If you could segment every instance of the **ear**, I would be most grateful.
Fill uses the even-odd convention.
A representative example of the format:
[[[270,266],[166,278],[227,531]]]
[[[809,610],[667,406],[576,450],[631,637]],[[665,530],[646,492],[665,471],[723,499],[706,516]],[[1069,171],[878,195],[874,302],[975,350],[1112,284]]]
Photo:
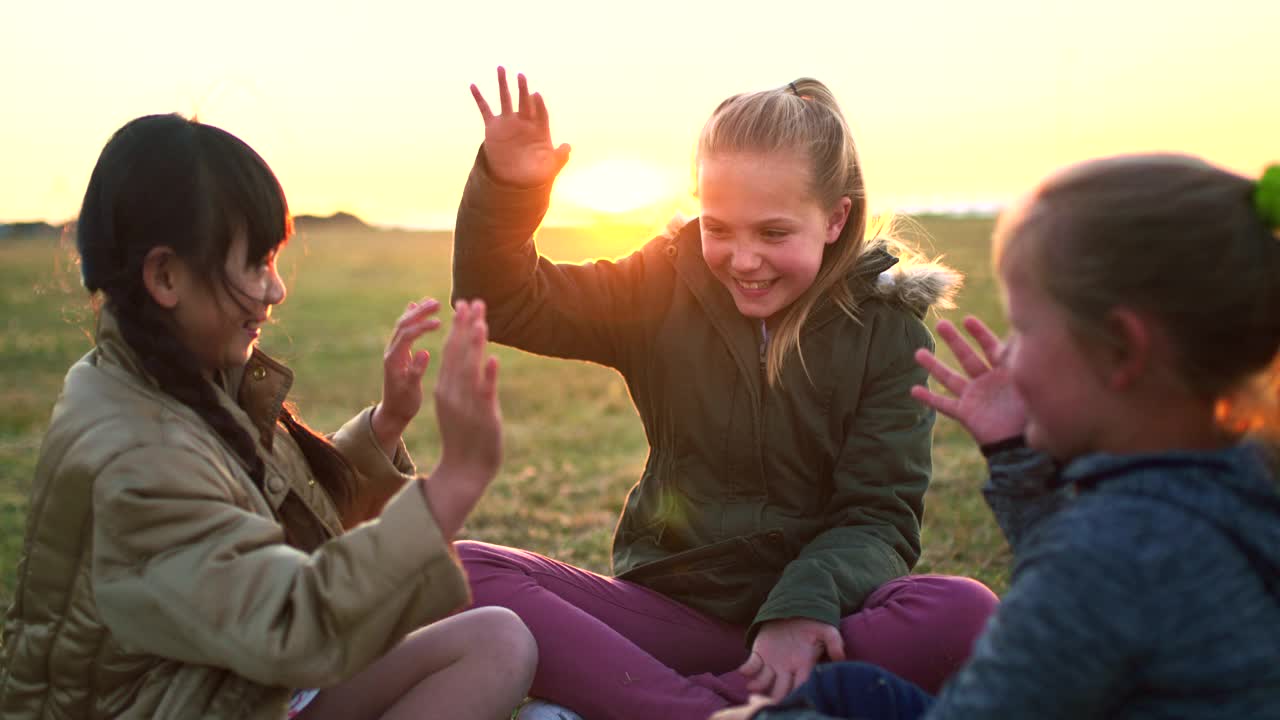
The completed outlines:
[[[1115,342],[1106,352],[1105,380],[1110,389],[1120,391],[1130,389],[1147,371],[1153,362],[1154,329],[1149,318],[1130,308],[1121,306],[1112,310],[1107,318],[1107,327]]]
[[[852,205],[852,200],[847,196],[842,196],[827,217],[826,240],[826,244],[831,244],[836,241],[848,220]]]
[[[157,304],[166,309],[172,309],[178,304],[185,278],[185,266],[172,248],[165,246],[156,246],[149,251],[143,262],[142,269],[144,285]]]

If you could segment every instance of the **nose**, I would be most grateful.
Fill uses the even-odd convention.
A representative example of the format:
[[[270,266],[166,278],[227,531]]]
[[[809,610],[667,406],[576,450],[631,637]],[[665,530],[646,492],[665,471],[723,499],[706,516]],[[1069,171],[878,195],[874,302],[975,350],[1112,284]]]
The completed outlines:
[[[730,260],[730,270],[736,273],[749,273],[754,271],[761,266],[762,260],[759,254],[746,244],[740,243],[734,247]]]
[[[267,274],[265,291],[263,300],[266,305],[278,305],[284,302],[287,295],[287,288],[277,269],[276,265],[272,263]]]

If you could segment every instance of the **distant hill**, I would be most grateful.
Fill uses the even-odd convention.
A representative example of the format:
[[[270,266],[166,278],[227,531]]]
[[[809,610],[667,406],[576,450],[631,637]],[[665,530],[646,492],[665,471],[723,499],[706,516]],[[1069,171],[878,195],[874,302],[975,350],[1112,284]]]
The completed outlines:
[[[303,215],[293,216],[295,229],[300,232],[310,232],[336,230],[355,231],[370,231],[383,229],[367,223],[353,214],[344,212],[337,212],[329,216]],[[62,234],[64,225],[55,225],[40,221],[0,223],[0,241],[45,237],[57,237]]]
[[[318,216],[305,214],[293,216],[295,230],[299,232],[308,231],[331,230],[367,230],[378,229],[352,214],[341,211],[328,216]]]
[[[36,237],[59,236],[62,231],[62,226],[56,226],[45,222],[34,221],[26,222],[0,223],[0,241],[23,239]]]

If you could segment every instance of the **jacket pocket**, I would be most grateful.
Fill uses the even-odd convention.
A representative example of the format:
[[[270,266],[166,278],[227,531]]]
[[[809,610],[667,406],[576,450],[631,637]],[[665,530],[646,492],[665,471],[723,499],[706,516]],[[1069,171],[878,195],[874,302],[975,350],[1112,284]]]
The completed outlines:
[[[775,535],[777,530],[732,538],[696,548],[641,565],[622,574],[618,578],[642,585],[702,612],[735,624],[746,624],[750,621],[780,576],[782,565],[777,565],[757,551],[757,544],[763,538]]]
[[[669,576],[675,576],[709,571],[734,565],[753,558],[755,554],[746,538],[736,537],[675,554],[634,568],[618,577],[631,581],[642,582]]]

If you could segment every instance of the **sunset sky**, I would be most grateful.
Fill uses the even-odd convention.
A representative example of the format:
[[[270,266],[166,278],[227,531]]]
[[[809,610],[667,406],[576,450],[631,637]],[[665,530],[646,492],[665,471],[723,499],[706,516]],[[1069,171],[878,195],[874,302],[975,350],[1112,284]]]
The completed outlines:
[[[295,213],[327,214],[343,209],[380,224],[450,229],[459,195],[483,130],[467,87],[475,81],[495,100],[494,70],[499,63],[525,74],[548,101],[554,140],[574,145],[549,222],[560,224],[623,220],[659,224],[675,211],[697,212],[689,197],[693,143],[705,118],[723,97],[812,75],[832,86],[854,129],[866,171],[872,208],[936,208],[1005,202],[1060,164],[1094,155],[1143,150],[1186,150],[1252,176],[1280,156],[1280,1],[1087,0],[1049,4],[1023,0],[757,3],[654,0],[626,3],[567,0],[503,2],[288,2],[228,0],[216,3],[133,0],[97,3],[48,1],[7,4],[0,14],[5,39],[0,45],[0,221],[47,219],[58,223],[76,214],[91,167],[110,132],[138,114],[177,111],[230,130],[256,148],[279,175]]]

